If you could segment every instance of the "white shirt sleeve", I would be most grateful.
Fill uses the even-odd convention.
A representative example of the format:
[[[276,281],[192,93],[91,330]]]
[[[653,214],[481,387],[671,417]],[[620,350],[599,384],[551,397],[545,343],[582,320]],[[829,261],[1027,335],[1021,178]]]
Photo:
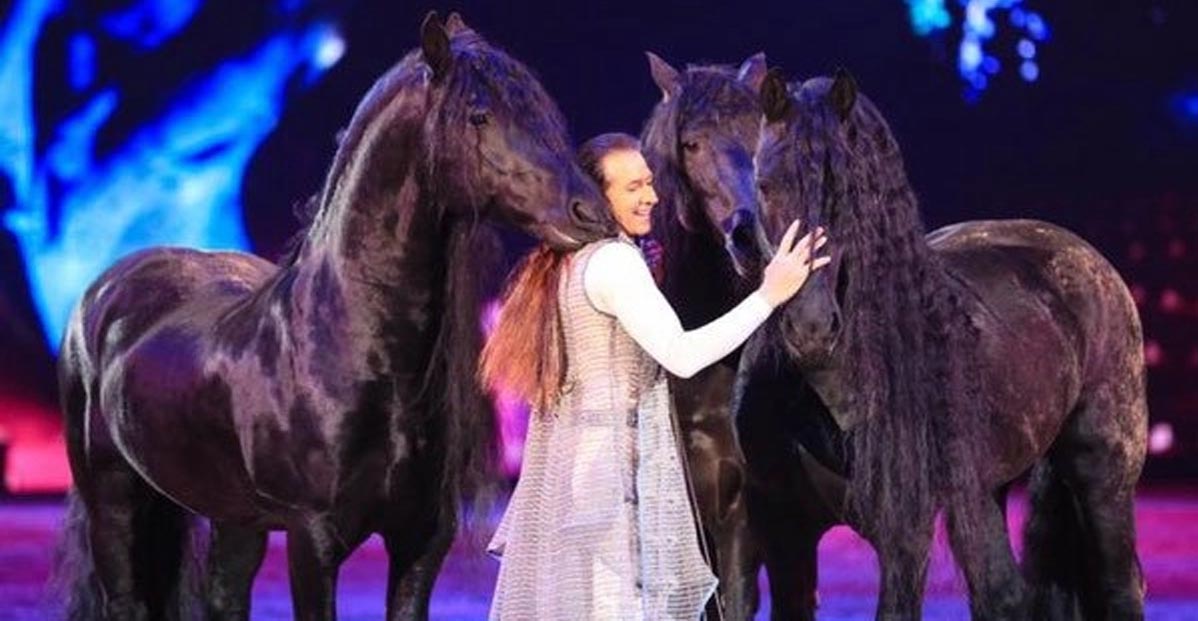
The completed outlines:
[[[673,375],[687,378],[724,357],[741,345],[771,314],[772,308],[760,292],[755,292],[726,314],[697,329],[685,332],[677,315],[657,287],[640,252],[629,243],[607,243],[593,253],[583,275],[585,292],[593,305],[602,312],[615,316],[626,332],[653,358]]]

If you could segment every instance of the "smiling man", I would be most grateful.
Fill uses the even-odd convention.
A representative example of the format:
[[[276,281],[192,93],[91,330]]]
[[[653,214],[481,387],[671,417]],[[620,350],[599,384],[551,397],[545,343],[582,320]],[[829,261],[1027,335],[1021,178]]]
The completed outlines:
[[[612,212],[621,229],[630,236],[637,237],[647,235],[651,228],[650,214],[659,200],[652,185],[653,175],[639,149],[614,150],[600,160],[602,176],[606,183],[603,191],[610,203]]]

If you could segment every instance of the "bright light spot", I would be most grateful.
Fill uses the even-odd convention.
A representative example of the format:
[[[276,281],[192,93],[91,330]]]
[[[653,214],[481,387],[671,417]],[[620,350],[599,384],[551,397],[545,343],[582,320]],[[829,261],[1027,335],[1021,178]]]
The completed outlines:
[[[1156,455],[1162,454],[1167,452],[1173,447],[1174,441],[1174,434],[1172,426],[1168,423],[1161,422],[1152,426],[1149,434],[1148,447],[1150,453]]]
[[[968,73],[974,71],[982,61],[983,55],[981,45],[976,41],[963,41],[960,48],[959,57],[959,63],[962,73]]]
[[[943,0],[906,0],[913,29],[918,36],[925,36],[935,31],[944,29],[951,25],[951,16],[948,11]]]
[[[344,55],[346,51],[346,42],[339,32],[334,29],[330,29],[322,38],[317,48],[314,63],[318,69],[322,70],[330,68],[338,62]]]
[[[1046,40],[1049,35],[1047,26],[1040,16],[1035,13],[1028,13],[1026,20],[1026,29],[1029,35],[1034,39],[1040,41]]]
[[[971,0],[966,8],[966,25],[971,30],[984,38],[990,38],[994,32],[994,23],[988,18],[987,13],[992,7],[989,2],[983,1]]]
[[[1037,80],[1039,73],[1038,65],[1031,61],[1026,61],[1020,64],[1020,73],[1023,79],[1029,82],[1033,82]]]
[[[1167,289],[1161,293],[1160,302],[1160,307],[1163,313],[1175,313],[1182,309],[1184,305],[1184,301],[1179,292],[1173,289]]]
[[[1198,118],[1198,95],[1192,95],[1182,99],[1182,109],[1185,114],[1192,117]]]
[[[1010,23],[1017,28],[1021,28],[1025,26],[1026,22],[1026,12],[1019,8],[1014,8],[1010,13]]]
[[[1145,341],[1144,348],[1144,352],[1145,362],[1148,367],[1156,367],[1161,365],[1164,361],[1164,353],[1159,343],[1153,340]]]
[[[1020,40],[1017,46],[1017,51],[1020,57],[1027,59],[1031,59],[1035,57],[1036,51],[1036,45],[1030,40],[1025,38]]]

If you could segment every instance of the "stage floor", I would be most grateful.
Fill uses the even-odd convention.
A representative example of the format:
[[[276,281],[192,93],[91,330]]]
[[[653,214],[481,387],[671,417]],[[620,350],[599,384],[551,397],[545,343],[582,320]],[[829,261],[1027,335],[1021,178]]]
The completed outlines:
[[[1192,488],[1158,488],[1141,491],[1137,507],[1140,553],[1148,583],[1147,619],[1154,621],[1180,621],[1198,618],[1198,487]],[[61,618],[57,603],[44,590],[63,513],[61,501],[4,500],[0,502],[0,617],[8,621],[42,621]],[[873,551],[849,530],[840,527],[827,535],[821,545],[821,620],[872,619],[876,595],[877,571]],[[498,564],[478,551],[459,544],[452,551],[437,585],[432,606],[433,620],[484,620]],[[339,581],[338,617],[344,621],[383,619],[386,557],[379,540],[373,537],[344,564]],[[283,535],[273,534],[268,556],[255,584],[252,617],[259,621],[291,620]],[[941,532],[933,557],[925,608],[925,620],[968,619],[961,578],[955,572]],[[1011,522],[1017,538],[1024,511],[1024,497],[1015,494],[1012,500]],[[768,619],[768,600],[757,618]]]

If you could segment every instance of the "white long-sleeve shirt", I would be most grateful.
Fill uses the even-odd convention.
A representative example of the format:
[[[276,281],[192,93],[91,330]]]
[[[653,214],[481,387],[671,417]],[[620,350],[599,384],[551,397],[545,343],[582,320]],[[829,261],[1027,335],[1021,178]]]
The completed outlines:
[[[678,316],[657,287],[643,257],[635,247],[626,243],[609,243],[594,251],[586,267],[583,278],[585,291],[592,304],[600,311],[614,316],[632,339],[671,374],[687,378],[729,354],[745,341],[771,314],[772,308],[760,292],[752,293],[730,311],[701,327],[690,331],[684,331]]]

